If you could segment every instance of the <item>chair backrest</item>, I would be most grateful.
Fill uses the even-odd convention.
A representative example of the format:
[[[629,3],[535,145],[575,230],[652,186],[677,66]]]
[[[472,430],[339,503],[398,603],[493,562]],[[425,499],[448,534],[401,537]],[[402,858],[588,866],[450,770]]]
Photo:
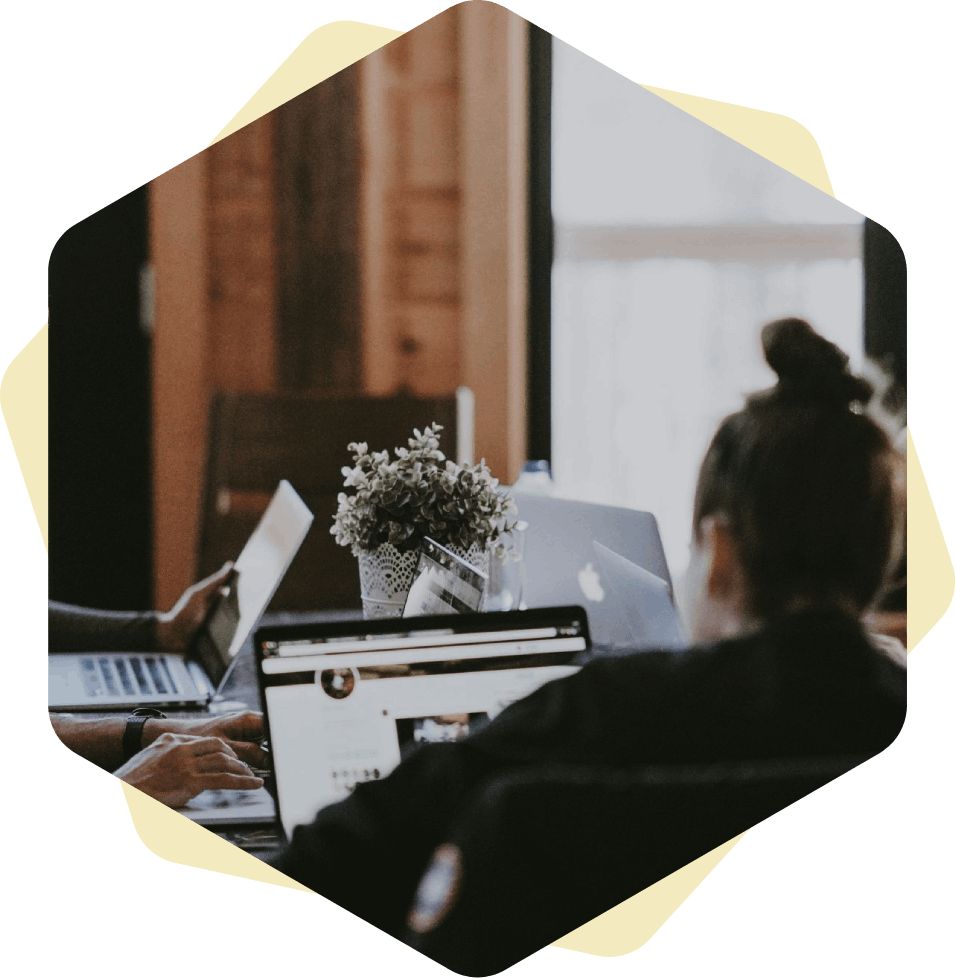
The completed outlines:
[[[855,756],[767,761],[743,764],[641,768],[635,771],[601,770],[560,765],[512,771],[491,781],[479,793],[435,855],[420,884],[401,939],[455,972],[471,976],[496,974],[735,837],[866,759]]]
[[[281,479],[287,479],[315,514],[315,523],[269,607],[275,611],[361,608],[357,562],[349,549],[339,546],[329,531],[337,508],[337,496],[343,489],[342,467],[353,463],[347,447],[350,442],[366,442],[373,451],[405,446],[414,429],[437,423],[444,426],[440,444],[448,458],[459,458],[458,414],[455,395],[433,399],[352,397],[338,398],[288,394],[219,392],[211,404],[205,486],[197,574],[202,578],[239,554]]]

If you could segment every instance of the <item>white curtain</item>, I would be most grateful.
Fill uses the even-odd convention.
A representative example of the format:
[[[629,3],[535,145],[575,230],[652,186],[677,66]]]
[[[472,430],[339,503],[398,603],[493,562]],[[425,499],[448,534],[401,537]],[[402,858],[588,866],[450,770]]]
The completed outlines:
[[[552,451],[557,493],[566,497],[648,510],[657,516],[672,573],[679,581],[686,567],[694,486],[700,459],[720,419],[742,405],[743,395],[774,382],[759,349],[759,326],[786,314],[804,317],[859,362],[862,352],[861,215],[562,43],[554,41],[553,196],[557,249],[552,279]]]

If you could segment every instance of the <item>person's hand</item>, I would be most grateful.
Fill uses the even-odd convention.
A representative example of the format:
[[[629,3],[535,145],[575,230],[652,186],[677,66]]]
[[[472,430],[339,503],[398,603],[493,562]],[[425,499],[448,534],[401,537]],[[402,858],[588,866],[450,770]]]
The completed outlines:
[[[114,773],[120,779],[170,807],[180,807],[205,789],[256,789],[263,785],[262,779],[255,776],[225,742],[215,737],[195,737],[182,734],[162,733],[150,746],[143,749]]]
[[[258,746],[264,735],[263,715],[259,712],[245,711],[198,719],[151,718],[145,722],[142,735],[142,742],[144,746],[153,742],[163,734],[168,733],[197,737],[216,737],[223,741],[240,760],[253,767],[264,768],[269,766],[269,756]]]
[[[187,648],[197,630],[205,620],[214,602],[224,591],[224,587],[233,571],[233,562],[227,562],[220,570],[190,587],[184,592],[171,610],[157,616],[156,636],[158,649],[164,651],[181,651]]]
[[[867,628],[874,634],[888,636],[900,641],[905,648],[907,640],[907,615],[905,611],[900,612],[888,611],[873,611],[865,615],[863,621]]]

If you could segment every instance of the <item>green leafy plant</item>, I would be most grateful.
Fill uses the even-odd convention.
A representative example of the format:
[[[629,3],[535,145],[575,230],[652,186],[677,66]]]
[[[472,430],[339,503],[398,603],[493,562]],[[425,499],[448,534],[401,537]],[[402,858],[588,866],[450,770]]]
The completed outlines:
[[[355,492],[338,494],[338,508],[331,530],[339,545],[351,547],[353,554],[372,553],[386,541],[403,553],[418,548],[425,536],[466,551],[475,543],[501,557],[506,549],[501,537],[512,532],[516,524],[507,518],[518,513],[513,499],[497,491],[498,480],[493,478],[484,459],[476,465],[460,465],[446,458],[439,448],[440,425],[434,423],[421,432],[416,428],[407,448],[396,448],[393,460],[387,451],[369,452],[367,443],[350,443],[348,448],[353,454],[354,466],[342,468],[346,488]]]

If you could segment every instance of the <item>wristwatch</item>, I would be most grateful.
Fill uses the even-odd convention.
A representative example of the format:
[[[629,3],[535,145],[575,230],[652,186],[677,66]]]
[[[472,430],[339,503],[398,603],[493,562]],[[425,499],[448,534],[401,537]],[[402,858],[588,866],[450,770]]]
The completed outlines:
[[[122,741],[123,763],[127,762],[142,749],[142,735],[144,726],[147,720],[151,718],[165,719],[166,715],[156,709],[144,708],[133,711],[127,719]]]

